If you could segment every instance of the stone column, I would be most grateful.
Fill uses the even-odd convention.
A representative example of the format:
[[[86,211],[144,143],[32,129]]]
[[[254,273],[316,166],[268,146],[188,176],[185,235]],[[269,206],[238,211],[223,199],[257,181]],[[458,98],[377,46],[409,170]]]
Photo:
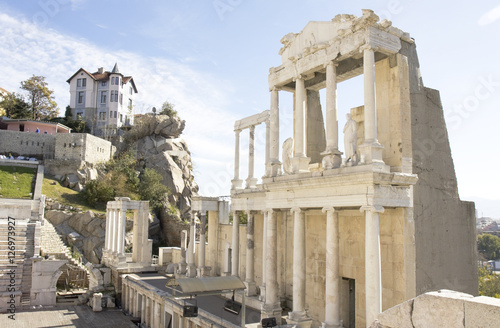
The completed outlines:
[[[110,251],[111,238],[110,237],[111,230],[110,223],[110,209],[107,209],[106,214],[106,221],[105,240],[105,249],[106,251]]]
[[[279,172],[281,167],[281,163],[279,160],[279,150],[280,146],[279,141],[279,90],[274,86],[271,90],[271,96],[270,115],[269,124],[270,128],[269,147],[269,154],[270,158],[266,168],[267,176],[273,177],[277,176]]]
[[[268,173],[267,169],[268,165],[270,162],[270,123],[269,119],[265,121],[266,129],[266,135],[265,133],[266,140],[265,155],[266,171],[266,175],[264,176],[270,176]]]
[[[254,148],[255,132],[255,126],[251,125],[249,129],[249,162],[248,177],[246,181],[246,188],[250,188],[251,189],[256,188],[256,184],[257,180],[254,176],[254,163],[255,161],[254,156],[254,152],[255,146]]]
[[[200,225],[200,239],[199,244],[198,271],[198,276],[200,277],[204,276],[205,263],[205,259],[206,255],[205,255],[206,233],[206,214],[203,210],[200,213],[201,220]]]
[[[190,234],[188,248],[188,257],[187,276],[190,277],[195,277],[196,275],[195,257],[195,226],[196,212],[192,212],[190,226]]]
[[[147,310],[146,303],[146,296],[144,293],[142,296],[142,304],[140,314],[141,319],[141,323],[144,324],[146,323]]]
[[[118,241],[118,248],[117,252],[122,255],[124,255],[125,236],[126,232],[126,210],[123,210],[119,213],[121,214],[119,218],[118,231],[119,236]]]
[[[384,208],[381,206],[366,205],[368,206],[362,206],[360,210],[365,212],[365,288],[366,310],[366,324],[368,328],[375,319],[377,315],[382,312],[382,292],[380,242],[379,213],[384,213]]]
[[[326,66],[326,150],[321,154],[325,156],[323,163],[324,170],[325,169],[339,168],[341,164],[341,153],[338,149],[338,127],[337,104],[337,82],[336,67],[338,64],[331,61]]]
[[[240,138],[240,134],[241,130],[235,130],[235,145],[234,174],[234,178],[232,181],[232,189],[242,189],[242,185],[243,181],[240,179],[239,174],[239,162]]]
[[[382,162],[382,150],[383,148],[378,141],[377,136],[377,126],[376,103],[376,90],[375,67],[375,59],[374,50],[370,45],[366,45],[360,49],[363,53],[364,94],[364,122],[365,138],[364,142],[360,147],[361,159],[361,163]]]
[[[233,215],[233,220],[232,243],[232,253],[231,264],[232,262],[231,275],[234,276],[239,276],[239,221],[238,212],[234,210]]]
[[[306,249],[305,232],[306,228],[305,223],[305,212],[298,208],[292,208],[291,212],[294,214],[293,247],[293,311],[289,313],[289,316],[287,321],[300,327],[310,327],[312,322],[310,318],[307,315],[305,310],[306,288]]]
[[[281,325],[281,315],[282,311],[278,294],[277,267],[277,212],[274,210],[269,210],[267,228],[266,245],[267,249],[266,258],[266,285],[265,302],[262,308],[261,316],[264,318],[275,317],[278,325]]]
[[[267,247],[267,224],[269,220],[269,216],[271,215],[271,211],[265,211],[263,214],[263,221],[262,248],[262,283],[260,287],[260,296],[259,298],[261,302],[265,302],[266,282],[266,269]]]
[[[115,245],[116,235],[116,211],[115,209],[111,209],[110,212],[110,252],[115,253],[116,253]]]
[[[302,76],[298,76],[295,81],[296,82],[295,91],[294,127],[294,156],[292,160],[292,169],[293,173],[309,172],[308,166],[310,158],[306,157],[306,130],[305,113],[306,107],[305,100],[306,102],[304,80]]]
[[[254,280],[254,219],[255,211],[250,210],[248,211],[247,232],[247,242],[246,265],[246,277],[245,282],[247,296],[252,296],[256,295],[256,284]]]
[[[341,328],[340,309],[340,279],[339,270],[340,266],[339,243],[338,214],[332,206],[327,208],[323,208],[323,212],[326,212],[327,216],[326,247],[326,275],[325,298],[325,320],[322,324],[323,328]]]

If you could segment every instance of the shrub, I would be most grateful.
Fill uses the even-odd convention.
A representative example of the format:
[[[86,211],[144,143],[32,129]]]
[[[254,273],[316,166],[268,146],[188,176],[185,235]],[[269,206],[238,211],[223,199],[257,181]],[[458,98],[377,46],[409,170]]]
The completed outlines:
[[[114,196],[114,191],[112,187],[108,185],[105,181],[99,179],[93,180],[89,182],[85,185],[85,188],[82,193],[84,197],[90,206],[94,206],[97,203],[104,203],[108,201],[113,200]]]

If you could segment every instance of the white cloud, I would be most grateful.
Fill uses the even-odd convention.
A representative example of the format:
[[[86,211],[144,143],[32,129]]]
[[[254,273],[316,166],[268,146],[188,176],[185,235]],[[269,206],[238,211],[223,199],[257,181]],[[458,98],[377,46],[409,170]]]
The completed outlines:
[[[484,14],[480,17],[478,21],[478,25],[483,26],[488,25],[500,19],[500,6],[497,6]]]
[[[139,91],[136,101],[136,111],[149,112],[153,106],[159,107],[166,100],[175,104],[180,116],[187,122],[184,136],[193,155],[193,160],[199,172],[220,171],[220,166],[232,160],[234,139],[232,129],[236,117],[227,108],[231,105],[227,99],[232,90],[229,84],[210,75],[193,70],[189,65],[164,58],[152,57],[144,57],[132,52],[101,48],[88,41],[64,35],[56,31],[42,28],[28,21],[10,17],[5,14],[0,14],[0,45],[0,86],[10,91],[19,91],[20,82],[34,74],[45,76],[50,88],[53,89],[61,114],[69,103],[69,88],[66,80],[81,67],[94,72],[100,66],[110,71],[116,61],[123,74],[133,76]],[[228,193],[229,184],[222,186],[218,192]],[[204,174],[207,180],[211,179],[211,174]],[[200,185],[207,183],[196,179]],[[199,165],[196,158],[200,158]]]

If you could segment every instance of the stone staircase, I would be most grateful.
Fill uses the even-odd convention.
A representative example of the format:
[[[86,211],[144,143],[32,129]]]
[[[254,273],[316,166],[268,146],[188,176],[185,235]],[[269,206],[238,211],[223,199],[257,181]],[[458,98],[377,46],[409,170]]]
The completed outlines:
[[[70,265],[84,271],[86,276],[88,282],[89,273],[88,268],[80,261],[72,257],[71,251],[69,247],[65,244],[62,238],[54,227],[51,222],[50,222],[44,218],[42,227],[41,250],[41,256],[49,255],[47,256],[53,256],[57,259],[67,260]],[[85,298],[79,298],[79,304],[85,303]],[[63,274],[61,275],[60,280],[66,278],[66,274],[63,270]],[[58,297],[58,303],[61,298],[62,297]]]
[[[0,310],[6,306],[4,302],[9,300],[10,295],[13,290],[9,291],[9,288],[15,288],[14,294],[20,298],[24,291],[23,282],[31,284],[31,266],[26,264],[26,259],[34,255],[29,253],[27,235],[29,219],[20,219],[10,220],[2,218],[0,221]],[[9,235],[9,231],[16,234]],[[9,222],[14,222],[15,225],[9,224]],[[21,306],[18,302],[16,305]]]

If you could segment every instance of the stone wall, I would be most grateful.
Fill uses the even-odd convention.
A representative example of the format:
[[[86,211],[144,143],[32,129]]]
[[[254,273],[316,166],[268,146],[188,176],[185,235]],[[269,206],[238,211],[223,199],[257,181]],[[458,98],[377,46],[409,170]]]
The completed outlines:
[[[411,327],[415,328],[434,327],[490,327],[497,326],[500,321],[500,299],[483,296],[475,297],[471,295],[448,290],[441,290],[436,292],[430,292],[409,300],[392,308],[380,314],[377,319],[370,327],[373,328],[388,328]]]
[[[10,153],[13,155],[18,155],[41,158],[53,158],[54,154],[56,139],[55,135],[44,134],[4,130],[0,130],[0,153],[8,155]]]
[[[55,159],[76,160],[87,161],[85,162],[94,163],[105,162],[112,158],[113,152],[111,142],[94,136],[89,134],[83,134],[80,133],[76,134],[58,134],[56,138],[55,149]]]

